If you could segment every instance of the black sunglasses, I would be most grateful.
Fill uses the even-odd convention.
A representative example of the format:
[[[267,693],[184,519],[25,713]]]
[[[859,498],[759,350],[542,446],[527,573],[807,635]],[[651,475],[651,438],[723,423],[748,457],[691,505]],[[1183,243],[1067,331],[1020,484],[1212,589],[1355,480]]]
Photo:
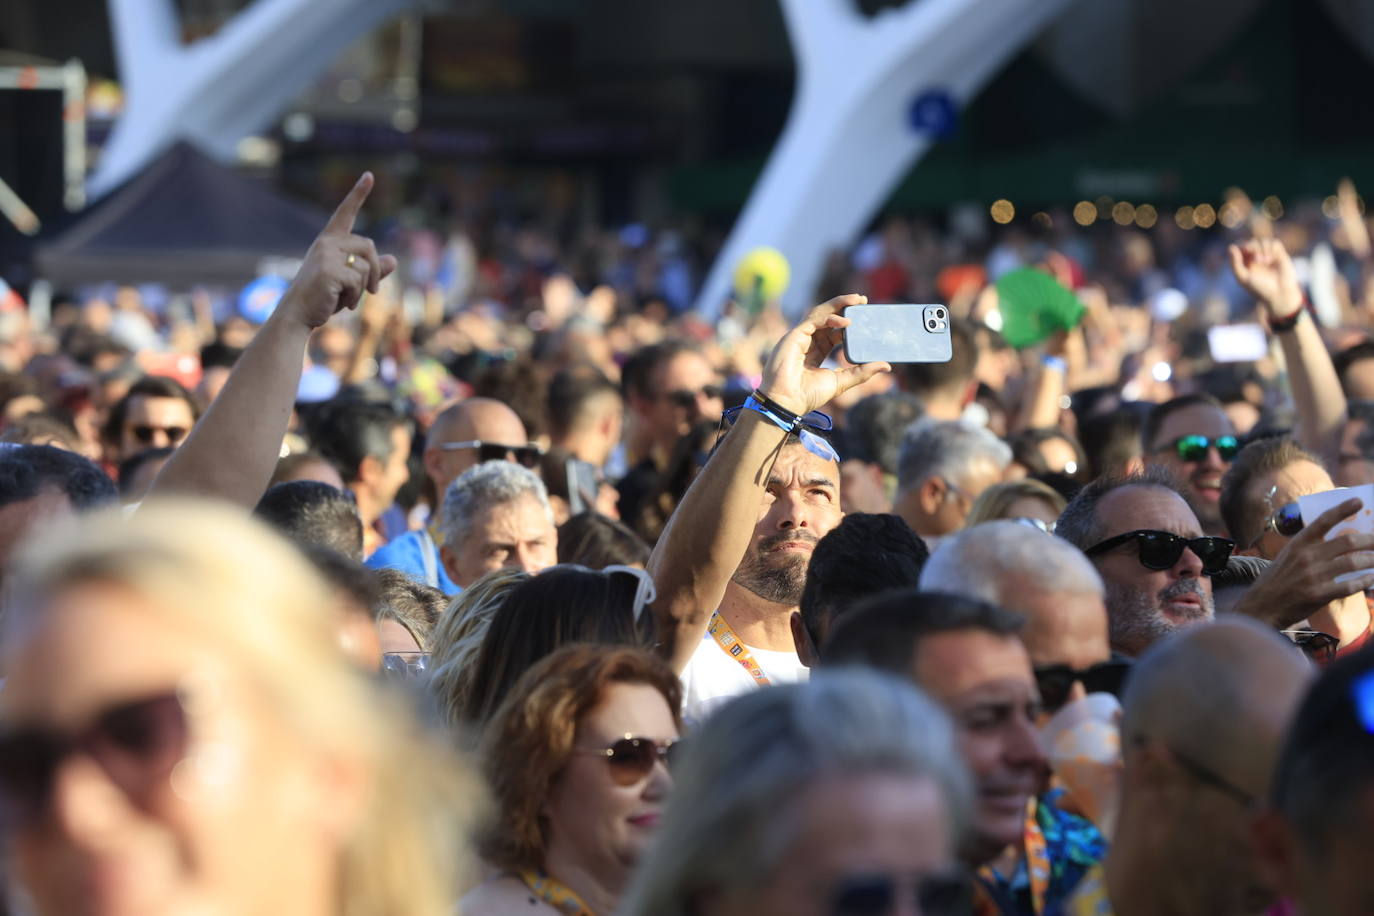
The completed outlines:
[[[916,907],[923,916],[964,916],[972,911],[972,887],[969,878],[957,870],[945,874],[927,875],[913,878],[882,873],[861,873],[840,878],[830,896],[828,916],[887,916],[898,911],[902,895],[914,894]]]
[[[151,444],[154,440],[155,435],[159,432],[165,433],[170,442],[180,442],[189,432],[188,428],[179,426],[161,427],[145,425],[136,425],[130,428],[133,435],[141,444]]]
[[[1294,628],[1279,631],[1288,638],[1318,666],[1324,666],[1335,660],[1339,645],[1339,639],[1333,635],[1310,629]]]
[[[698,392],[687,389],[680,389],[663,393],[663,398],[676,407],[684,409],[692,409],[696,407],[698,395],[711,400],[722,399],[724,388],[718,385],[705,385]]]
[[[468,449],[475,449],[480,463],[498,460],[511,460],[524,467],[532,469],[538,465],[543,453],[541,449],[533,445],[520,446],[486,442],[479,440],[443,443],[439,446],[441,450],[449,451]]]
[[[604,748],[575,749],[574,753],[589,754],[606,758],[614,781],[621,786],[635,785],[647,777],[656,761],[661,760],[670,770],[680,742],[675,739],[660,741],[641,737],[627,736]]]
[[[1062,664],[1036,667],[1034,671],[1043,707],[1048,712],[1054,712],[1064,706],[1075,683],[1082,683],[1086,693],[1107,693],[1119,697],[1130,670],[1129,661],[1111,660],[1078,670]]]
[[[1084,554],[1091,557],[1102,554],[1126,543],[1135,542],[1138,547],[1138,560],[1145,568],[1158,571],[1170,569],[1179,561],[1184,549],[1189,549],[1202,561],[1202,573],[1209,576],[1218,574],[1224,570],[1235,546],[1234,542],[1224,538],[1207,536],[1188,539],[1169,532],[1154,530],[1134,530],[1105,540],[1087,549]]]
[[[189,736],[187,715],[177,692],[170,692],[110,707],[96,715],[87,726],[71,734],[36,726],[20,726],[0,731],[0,822],[7,826],[30,824],[40,819],[47,808],[56,776],[64,761],[74,754],[86,755],[102,769],[111,782],[135,802],[143,803],[167,780],[175,767],[186,755]]]
[[[1185,435],[1162,447],[1159,451],[1173,449],[1181,460],[1187,462],[1198,462],[1206,459],[1209,448],[1215,446],[1221,459],[1228,462],[1234,459],[1240,449],[1238,437],[1227,435],[1213,439],[1199,435]]]

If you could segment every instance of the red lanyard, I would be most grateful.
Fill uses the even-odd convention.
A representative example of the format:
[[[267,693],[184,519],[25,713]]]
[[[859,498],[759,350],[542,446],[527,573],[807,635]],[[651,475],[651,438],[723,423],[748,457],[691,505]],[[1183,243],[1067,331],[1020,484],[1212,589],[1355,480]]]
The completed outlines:
[[[770,682],[748,648],[737,636],[728,622],[716,611],[712,616],[708,625],[708,632],[722,649],[739,663],[753,678],[759,686],[769,686]]]

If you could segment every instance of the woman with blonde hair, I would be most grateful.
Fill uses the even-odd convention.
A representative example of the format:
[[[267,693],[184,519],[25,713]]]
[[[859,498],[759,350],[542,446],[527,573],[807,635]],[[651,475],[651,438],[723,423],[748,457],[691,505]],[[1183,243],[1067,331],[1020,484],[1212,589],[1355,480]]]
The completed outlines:
[[[431,634],[431,671],[429,688],[444,722],[453,728],[461,725],[461,711],[467,707],[472,671],[487,631],[496,612],[512,589],[531,578],[530,574],[511,566],[485,574],[451,601]]]
[[[1025,519],[1045,531],[1052,532],[1059,516],[1067,504],[1063,496],[1047,485],[1036,480],[1028,478],[994,485],[986,489],[975,501],[965,522],[966,528],[988,521]]]
[[[237,511],[204,503],[145,504],[134,516],[98,515],[63,524],[26,546],[15,565],[4,640],[6,684],[0,695],[0,815],[9,875],[42,916],[94,911],[169,916],[198,913],[291,913],[297,916],[434,916],[451,913],[468,859],[465,816],[477,799],[470,777],[417,729],[405,705],[349,662],[337,645],[329,591],[291,545]]]

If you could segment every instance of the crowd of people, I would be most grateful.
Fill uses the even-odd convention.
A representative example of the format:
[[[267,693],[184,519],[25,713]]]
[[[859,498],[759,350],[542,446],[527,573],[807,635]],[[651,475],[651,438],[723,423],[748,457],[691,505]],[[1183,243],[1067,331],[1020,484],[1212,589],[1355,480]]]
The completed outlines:
[[[1374,826],[1374,390],[1374,262],[1359,198],[1345,184],[1330,215],[1296,206],[1285,220],[1234,193],[1227,226],[1205,231],[1175,225],[1008,232],[982,243],[891,220],[830,267],[825,301],[789,324],[775,303],[734,303],[714,325],[685,310],[686,265],[655,255],[573,267],[536,235],[480,260],[478,289],[458,302],[398,294],[398,261],[355,230],[374,179],[365,174],[336,209],[277,305],[260,319],[151,309],[130,289],[107,301],[58,300],[46,325],[21,309],[0,314],[0,803],[5,908],[25,913],[673,916],[1084,916],[1359,916],[1374,890],[1361,859]],[[952,315],[947,362],[851,364],[840,354],[849,307],[871,301],[944,302]],[[1084,319],[1015,349],[1005,341],[997,278],[1018,267],[1044,270],[1077,293]],[[1264,352],[1233,363],[1207,332],[1228,323],[1259,325]]]

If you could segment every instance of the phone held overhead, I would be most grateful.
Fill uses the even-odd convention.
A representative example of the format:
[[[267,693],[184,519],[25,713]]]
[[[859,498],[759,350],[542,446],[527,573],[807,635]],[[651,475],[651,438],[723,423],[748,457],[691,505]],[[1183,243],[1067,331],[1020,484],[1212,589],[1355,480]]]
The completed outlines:
[[[893,363],[936,363],[949,361],[953,354],[949,327],[950,315],[946,306],[938,304],[865,304],[851,306],[843,313],[851,322],[844,332],[845,357],[853,364],[881,361]]]

